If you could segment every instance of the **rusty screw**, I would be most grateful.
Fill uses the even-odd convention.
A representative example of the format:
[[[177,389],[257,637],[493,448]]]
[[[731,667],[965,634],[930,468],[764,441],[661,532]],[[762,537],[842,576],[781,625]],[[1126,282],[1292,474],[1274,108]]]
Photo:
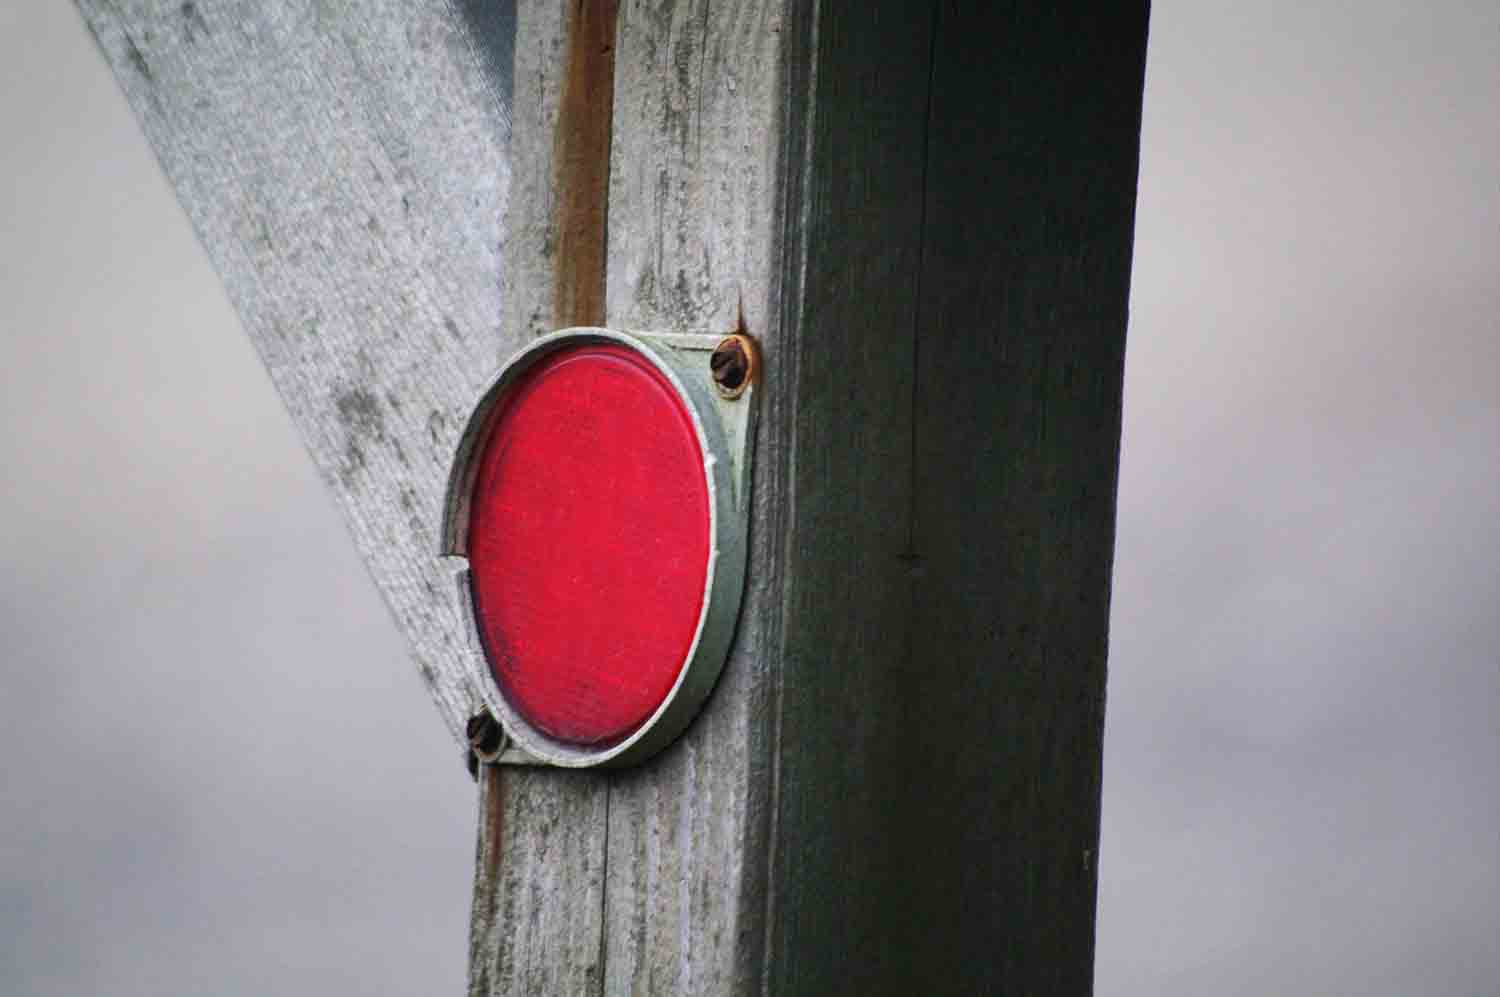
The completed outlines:
[[[470,717],[466,724],[466,735],[471,746],[468,759],[471,775],[476,774],[478,762],[482,761],[487,763],[495,761],[504,749],[506,740],[505,734],[493,716],[487,710]]]
[[[723,338],[710,357],[711,374],[718,390],[723,397],[732,399],[740,396],[753,381],[756,375],[757,359],[754,341],[744,334],[734,334]]]

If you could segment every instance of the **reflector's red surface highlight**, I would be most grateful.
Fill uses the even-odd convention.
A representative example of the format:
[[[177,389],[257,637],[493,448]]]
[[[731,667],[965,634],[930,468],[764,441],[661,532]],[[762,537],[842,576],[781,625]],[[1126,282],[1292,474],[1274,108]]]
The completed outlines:
[[[542,359],[509,388],[495,409],[476,475],[469,525],[469,555],[476,616],[492,672],[509,703],[534,727],[561,741],[594,747],[622,740],[641,726],[665,699],[686,659],[702,611],[710,545],[708,485],[700,446],[686,405],[662,373],[630,348],[609,343],[567,347]]]

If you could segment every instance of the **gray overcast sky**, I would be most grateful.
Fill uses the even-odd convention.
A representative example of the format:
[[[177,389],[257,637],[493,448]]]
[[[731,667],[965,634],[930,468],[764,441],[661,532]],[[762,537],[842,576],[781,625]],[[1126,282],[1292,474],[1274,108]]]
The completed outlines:
[[[1108,994],[1500,994],[1500,474],[1500,3],[1469,3],[1157,3],[1152,17],[1129,351],[1107,728],[1097,991]]]
[[[75,995],[462,994],[473,840],[473,786],[293,429],[81,19],[68,2],[0,3],[0,170],[7,209],[0,241],[0,463],[8,469],[0,496],[0,685],[6,722],[0,732],[0,996]]]
[[[1140,192],[1111,657],[1097,975],[1100,995],[1237,994],[1483,995],[1500,992],[1500,474],[1500,4],[1157,2],[1153,15]],[[463,989],[473,789],[275,395],[86,31],[69,4],[31,2],[0,7],[0,173],[8,211],[0,240],[0,459],[8,470],[0,496],[0,759],[0,994],[454,994]]]

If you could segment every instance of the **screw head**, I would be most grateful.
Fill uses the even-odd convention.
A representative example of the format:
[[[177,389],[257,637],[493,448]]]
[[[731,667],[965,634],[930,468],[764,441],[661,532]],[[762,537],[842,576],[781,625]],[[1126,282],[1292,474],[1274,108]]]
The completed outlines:
[[[503,730],[493,716],[487,710],[470,717],[466,725],[466,733],[475,755],[486,761],[491,760],[503,749],[505,738]]]
[[[717,389],[722,396],[730,399],[739,397],[753,382],[757,374],[758,360],[755,344],[747,335],[737,333],[724,337],[710,356],[710,370]]]

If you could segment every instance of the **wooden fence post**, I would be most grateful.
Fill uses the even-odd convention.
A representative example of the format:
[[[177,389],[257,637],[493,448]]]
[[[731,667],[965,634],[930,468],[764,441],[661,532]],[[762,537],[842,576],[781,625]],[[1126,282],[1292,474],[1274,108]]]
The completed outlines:
[[[471,952],[471,994],[1086,994],[1091,984],[1108,603],[1147,4],[784,1],[521,0],[510,67],[496,10],[480,2],[78,0],[414,647],[441,714],[457,735],[479,701],[462,665],[455,590],[433,553],[447,465],[468,407],[500,359],[544,331],[582,321],[664,332],[748,328],[765,351],[747,595],[731,657],[707,706],[676,744],[639,768],[608,772],[484,768]],[[512,82],[509,215],[504,229],[507,98]]]

